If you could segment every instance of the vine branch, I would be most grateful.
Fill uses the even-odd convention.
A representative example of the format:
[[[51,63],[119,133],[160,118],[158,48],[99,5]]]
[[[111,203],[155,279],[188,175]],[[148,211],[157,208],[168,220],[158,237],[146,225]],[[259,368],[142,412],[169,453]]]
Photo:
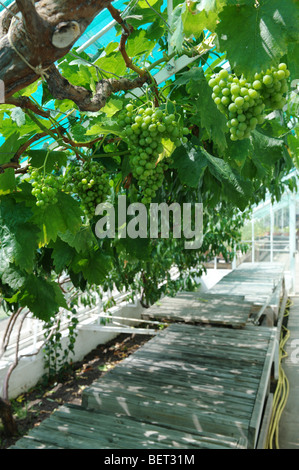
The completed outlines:
[[[133,64],[132,59],[128,55],[126,49],[126,44],[127,40],[130,35],[134,30],[134,29],[131,25],[127,24],[125,20],[121,16],[120,11],[118,10],[110,4],[107,8],[114,20],[119,24],[120,24],[123,30],[120,41],[119,49],[126,65],[126,67],[132,70],[137,73],[141,77],[148,73],[145,69],[141,69]]]
[[[112,78],[100,80],[96,85],[96,91],[94,95],[84,87],[73,85],[59,73],[58,69],[53,65],[49,68],[47,81],[51,94],[56,99],[68,99],[74,102],[81,111],[98,112],[106,103],[111,94],[120,91],[126,91],[143,86],[148,79],[146,74],[133,79],[125,77],[121,77],[117,79]]]

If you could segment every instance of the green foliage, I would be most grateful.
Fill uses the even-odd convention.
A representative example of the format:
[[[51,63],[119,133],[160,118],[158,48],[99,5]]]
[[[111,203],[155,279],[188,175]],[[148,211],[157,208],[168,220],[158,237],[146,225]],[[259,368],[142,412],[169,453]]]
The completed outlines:
[[[283,56],[288,53],[288,47],[291,42],[299,40],[298,32],[299,10],[297,2],[293,0],[285,0],[283,3],[278,0],[260,0],[257,2],[249,1],[238,2],[234,5],[226,5],[221,12],[219,16],[220,21],[216,29],[220,51],[227,52],[227,57],[233,70],[239,75],[243,74],[250,79],[257,72],[268,69],[271,65],[276,65]]]
[[[269,195],[274,200],[280,198],[285,188],[297,189],[293,180],[283,181],[289,172],[298,167],[298,94],[293,82],[298,78],[298,46],[299,42],[298,1],[200,0],[174,3],[174,11],[170,22],[161,0],[141,0],[132,8],[128,22],[136,29],[127,39],[126,50],[135,66],[152,72],[171,67],[171,61],[182,56],[195,59],[158,87],[154,80],[137,95],[134,90],[129,97],[122,91],[112,95],[103,108],[96,112],[81,112],[71,100],[54,100],[46,83],[37,82],[16,94],[29,97],[37,107],[51,109],[49,118],[9,105],[0,105],[1,133],[5,140],[0,149],[0,288],[4,306],[13,311],[21,306],[28,307],[36,317],[51,323],[61,307],[71,311],[83,294],[90,303],[97,289],[128,291],[130,296],[138,295],[147,307],[163,294],[174,295],[179,289],[193,289],[204,268],[206,261],[220,254],[229,261],[237,249],[243,249],[240,233],[249,208]],[[186,203],[202,202],[204,209],[203,245],[198,250],[185,250],[184,239],[175,238],[171,227],[169,238],[121,238],[117,224],[114,238],[98,239],[95,230],[98,218],[95,213],[96,205],[106,201],[116,208],[118,195],[126,195],[127,202]],[[237,117],[222,111],[214,100],[219,97],[209,85],[210,78],[227,74],[223,69],[223,61],[228,59],[230,73],[238,82],[243,74],[248,84],[260,79],[267,88],[268,70],[284,62],[290,72],[284,87],[286,103],[277,110],[268,99],[273,98],[272,89],[254,90],[262,94],[268,93],[260,121],[239,141],[231,140],[228,122]],[[61,74],[72,84],[81,86],[94,94],[98,80],[126,75],[127,79],[136,78],[136,73],[127,68],[118,48],[119,38],[117,33],[114,41],[100,48],[93,60],[84,52],[71,51],[58,63]],[[149,108],[157,119],[148,123],[145,136],[139,130],[143,124],[142,110]],[[18,159],[24,166],[21,170],[7,167]],[[61,282],[62,275],[67,277],[72,296]],[[39,103],[34,98],[38,85],[43,93]],[[174,266],[177,270],[177,277],[172,277],[170,273]],[[171,116],[171,121],[165,127],[165,115]],[[158,151],[145,154],[150,146]],[[158,135],[159,125],[163,131]]]
[[[74,354],[74,348],[77,335],[76,327],[78,323],[78,321],[75,315],[76,311],[74,308],[73,311],[66,316],[65,320],[68,324],[66,344],[64,348],[62,334],[60,330],[62,320],[60,317],[57,321],[53,318],[46,322],[44,335],[47,340],[44,349],[44,364],[48,374],[44,376],[45,382],[49,382],[52,379],[62,376],[68,369],[71,359],[71,355]]]

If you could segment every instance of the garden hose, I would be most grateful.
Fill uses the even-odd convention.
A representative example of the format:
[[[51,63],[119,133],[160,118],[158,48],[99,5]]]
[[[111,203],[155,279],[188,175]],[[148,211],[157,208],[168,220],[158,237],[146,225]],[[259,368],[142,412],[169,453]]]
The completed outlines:
[[[284,371],[282,367],[282,360],[288,356],[284,348],[286,343],[290,336],[290,331],[282,324],[281,330],[279,348],[279,373],[278,380],[276,388],[273,399],[273,406],[271,418],[269,427],[265,449],[279,449],[279,424],[281,416],[287,402],[288,397],[289,393],[289,382]],[[289,315],[289,309],[293,303],[288,299],[285,310],[284,318]]]

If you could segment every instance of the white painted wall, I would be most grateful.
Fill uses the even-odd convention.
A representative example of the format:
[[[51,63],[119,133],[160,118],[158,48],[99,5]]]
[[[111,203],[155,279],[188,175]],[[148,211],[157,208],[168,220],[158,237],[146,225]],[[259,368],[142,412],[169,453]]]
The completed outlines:
[[[44,364],[44,356],[42,350],[35,356],[21,358],[17,367],[12,373],[9,383],[9,398],[12,399],[34,387],[41,379],[45,373]],[[90,352],[100,344],[104,344],[116,338],[119,334],[118,332],[104,331],[92,331],[92,325],[99,323],[96,315],[92,315],[89,319],[82,322],[77,330],[78,335],[75,344],[74,353],[70,357],[72,362],[80,361]],[[126,318],[141,318],[141,314],[143,309],[139,303],[135,305],[122,305],[114,309],[114,315],[120,316]],[[2,391],[4,378],[13,359],[13,355],[5,360],[0,361],[0,386]],[[63,330],[62,335],[63,335],[61,340],[62,348],[66,348],[68,344],[67,330]],[[129,325],[135,325],[133,321],[124,320],[122,323]],[[24,354],[32,352],[32,347],[24,350],[20,352]],[[90,329],[80,329],[81,325],[90,326]],[[36,343],[36,349],[37,351],[40,343]]]
[[[89,314],[85,319],[80,322],[77,328],[78,335],[76,339],[74,355],[69,356],[72,362],[80,361],[90,352],[100,344],[104,344],[116,338],[119,334],[118,330],[112,331],[105,331],[105,328],[94,331],[93,326],[99,327],[100,323],[99,313],[100,309],[96,307],[95,309],[91,309]],[[9,386],[9,398],[12,399],[34,387],[41,379],[45,373],[43,352],[41,351],[35,356],[21,358],[18,365],[11,375]],[[109,310],[113,316],[123,317],[125,320],[116,320],[120,323],[131,326],[136,326],[136,322],[127,320],[128,318],[141,319],[141,315],[144,310],[140,303],[131,304],[123,303]],[[230,270],[222,269],[209,269],[198,281],[200,284],[200,291],[204,292],[213,287],[222,277],[230,272]],[[4,360],[0,360],[0,396],[2,393],[3,382],[9,367],[14,359],[14,344],[8,353],[4,356]],[[32,340],[28,347],[25,341],[21,354],[32,353],[34,349],[38,350],[41,343],[36,342],[32,345]],[[29,338],[34,335],[35,323],[29,320],[26,326],[26,334]],[[62,347],[66,349],[68,342],[67,333],[68,329],[62,332]],[[6,321],[1,322],[0,340],[4,330]]]

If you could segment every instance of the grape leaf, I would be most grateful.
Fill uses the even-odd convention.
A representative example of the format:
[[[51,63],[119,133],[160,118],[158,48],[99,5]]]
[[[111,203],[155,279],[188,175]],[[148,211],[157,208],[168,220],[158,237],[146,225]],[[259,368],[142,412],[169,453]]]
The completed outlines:
[[[153,23],[157,17],[157,12],[160,13],[160,9],[163,3],[163,0],[149,0],[145,1],[143,0],[138,1],[132,10],[132,16],[130,13],[129,23],[135,28],[137,28],[144,24]]]
[[[206,157],[208,161],[208,165],[209,169],[215,178],[222,182],[224,186],[226,191],[230,190],[230,193],[235,200],[239,208],[245,207],[248,200],[247,198],[250,194],[251,190],[250,182],[245,181],[241,181],[240,177],[233,170],[227,162],[220,158],[214,156],[202,149],[202,151]]]
[[[270,168],[272,168],[275,162],[282,158],[286,156],[287,152],[284,142],[282,140],[267,136],[256,130],[252,132],[253,157],[256,162],[257,158],[263,166],[267,166]]]
[[[182,50],[182,45],[184,38],[184,32],[182,16],[186,10],[186,6],[184,2],[183,4],[178,5],[173,11],[171,17],[171,23],[170,28],[172,33],[170,39],[170,45],[174,48],[180,53]]]
[[[52,257],[56,272],[59,274],[61,271],[69,266],[76,252],[75,251],[70,245],[64,242],[59,238],[58,237],[55,243],[51,242],[52,243],[48,246],[52,248],[52,253],[51,257]]]
[[[123,108],[124,103],[123,99],[115,97],[116,98],[110,98],[106,104],[102,109],[102,113],[103,112],[108,116],[106,117],[111,117]]]
[[[0,195],[3,195],[8,193],[15,189],[16,185],[15,174],[13,168],[9,168],[5,170],[3,174],[0,174]]]
[[[201,33],[206,29],[213,32],[217,23],[218,17],[222,7],[223,0],[201,0],[197,1],[188,1],[188,7],[185,11],[182,16],[184,31],[185,35],[189,37],[193,35],[197,38],[200,37]]]
[[[172,155],[173,162],[172,166],[178,170],[178,175],[182,183],[194,188],[198,186],[200,180],[207,166],[207,160],[191,143],[187,142],[187,143],[175,149]]]
[[[290,72],[291,85],[291,86],[294,90],[298,84],[299,70],[299,40],[298,42],[289,44],[289,55],[291,59],[288,63],[288,68]],[[291,81],[294,80],[294,82]]]
[[[223,151],[226,147],[226,141],[225,134],[227,130],[226,121],[225,117],[218,109],[213,100],[211,96],[211,90],[202,72],[202,77],[196,83],[198,90],[198,98],[196,102],[198,112],[199,113],[195,116],[200,118],[200,126],[204,128],[207,132],[209,137],[217,147],[219,151]]]
[[[155,46],[155,42],[147,39],[145,30],[139,29],[141,30],[137,30],[130,35],[127,42],[126,50],[129,57],[135,57],[141,54],[146,53],[150,53],[154,47]]]
[[[28,307],[31,312],[38,318],[45,321],[49,320],[53,316],[57,313],[60,307],[67,308],[67,305],[62,293],[57,283],[49,281],[34,275],[29,275],[19,297],[20,304],[25,307]]]
[[[78,253],[82,252],[86,252],[92,249],[96,245],[97,241],[92,231],[90,226],[82,226],[79,230],[74,233],[70,232],[69,230],[63,233],[59,233],[59,237],[66,243],[70,246],[74,248]]]
[[[226,119],[224,115],[219,111],[212,98],[212,91],[208,84],[202,69],[197,67],[192,67],[189,71],[182,73],[176,82],[177,86],[188,84],[187,90],[193,100],[197,110],[191,119],[193,123],[203,128],[207,131],[209,137],[222,153],[226,147],[226,142],[225,133],[227,132]]]
[[[116,241],[116,247],[119,252],[125,251],[130,259],[134,258],[142,260],[150,260],[150,239],[144,238],[139,238],[133,239],[128,237],[126,238],[121,238]]]
[[[111,72],[116,75],[121,76],[125,74],[126,72],[126,66],[124,61],[123,60],[120,52],[115,52],[108,55],[109,56],[100,57],[100,58],[96,60],[95,65],[100,68],[104,71]]]
[[[99,250],[95,251],[91,251],[83,255],[77,254],[71,265],[72,270],[76,273],[82,273],[87,282],[92,285],[94,284],[98,285],[102,283],[105,279],[111,269],[111,259]]]
[[[173,163],[173,167],[178,170],[178,175],[182,183],[187,184],[188,186],[196,188],[206,169],[208,168],[209,172],[223,187],[223,196],[230,199],[234,203],[242,210],[245,208],[252,191],[252,186],[250,181],[243,180],[238,173],[234,172],[228,163],[222,159],[212,155],[202,147],[198,146],[197,147],[188,142],[174,151],[172,155]],[[216,185],[213,179],[210,179],[212,187]],[[206,172],[204,180],[206,181]]]
[[[117,121],[110,118],[109,120],[109,118],[102,122],[99,122],[91,126],[86,133],[86,135],[103,135],[112,133],[113,134],[122,136],[122,130]]]
[[[146,37],[150,40],[156,40],[160,39],[163,35],[164,34],[165,28],[164,22],[159,18],[161,17],[157,17],[148,27],[146,30]]]
[[[19,134],[20,133],[15,132],[10,136],[9,136],[1,146],[0,149],[0,164],[6,163],[10,161],[11,160],[21,144],[18,142]]]
[[[299,13],[298,2],[291,0],[286,0],[282,2],[279,0],[259,0],[258,5],[254,3],[243,5],[226,5],[223,9],[219,16],[220,21],[216,29],[218,37],[218,46],[221,52],[227,52],[227,57],[233,70],[239,75],[243,74],[250,79],[255,72],[268,69],[271,65],[277,64],[283,55],[287,53],[288,40],[298,40],[299,36]]]
[[[42,167],[46,161],[45,167],[45,171],[48,173],[52,171],[56,163],[60,166],[66,165],[67,159],[65,152],[61,151],[49,151],[46,149],[41,149],[39,150],[31,150],[26,153],[30,159],[30,163],[33,167],[38,168]]]
[[[41,228],[40,239],[40,246],[44,245],[48,243],[52,240],[55,241],[59,233],[63,233],[68,230],[74,233],[81,227],[81,218],[83,214],[78,202],[76,201],[70,196],[62,192],[58,192],[56,196],[59,201],[55,204],[51,204],[45,208],[34,208],[34,215],[33,219],[35,224]]]
[[[23,271],[14,264],[10,264],[5,270],[2,275],[2,283],[7,284],[12,288],[12,289],[17,290],[21,288],[25,282],[27,277],[26,272]]]
[[[29,272],[32,270],[34,257],[37,246],[39,228],[31,222],[32,213],[30,209],[26,207],[23,203],[16,204],[13,199],[8,197],[2,199],[0,207],[0,238],[1,242],[0,249],[0,270],[3,271],[8,268],[9,264],[15,262],[16,265]]]
[[[226,156],[231,158],[237,162],[239,167],[242,168],[245,163],[246,159],[251,155],[253,151],[253,147],[251,139],[244,139],[236,142],[231,140],[229,137],[227,140],[227,148],[225,154]]]

